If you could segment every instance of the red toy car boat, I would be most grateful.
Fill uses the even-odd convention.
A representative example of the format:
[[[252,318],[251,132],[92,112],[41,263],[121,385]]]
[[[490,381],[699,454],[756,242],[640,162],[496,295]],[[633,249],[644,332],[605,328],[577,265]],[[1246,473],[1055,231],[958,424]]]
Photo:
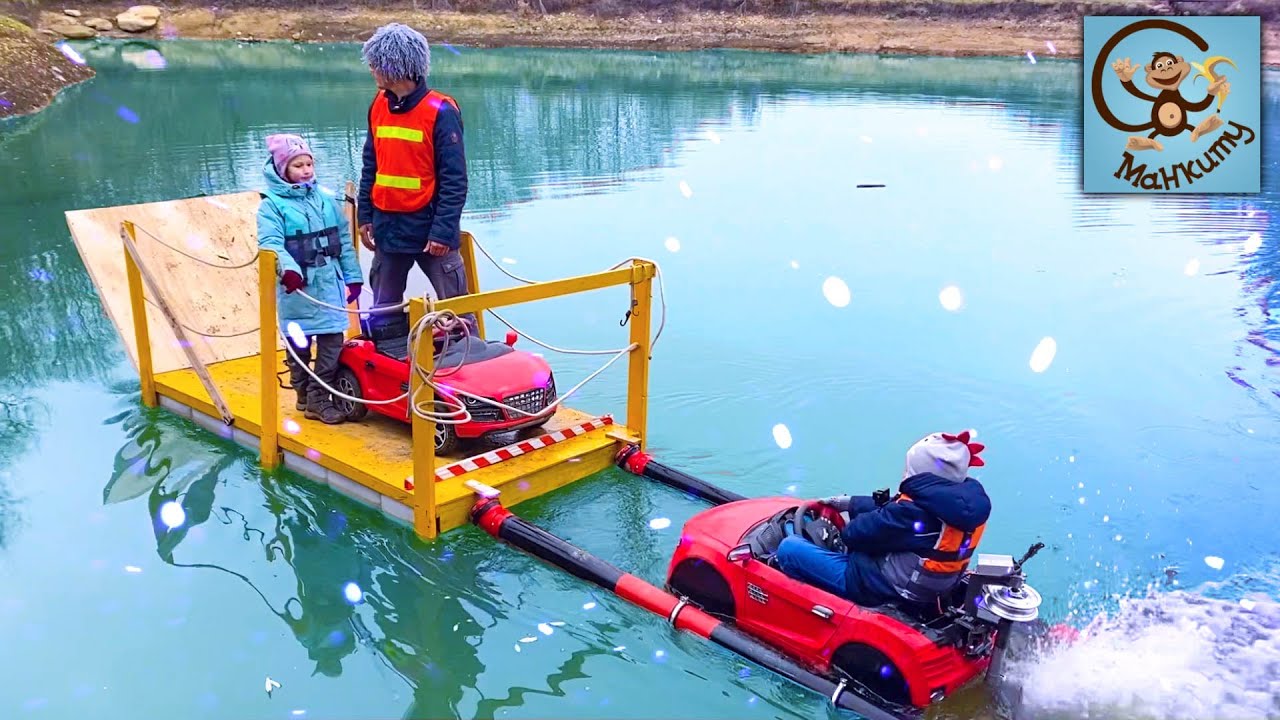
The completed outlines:
[[[1040,599],[1033,589],[1022,583],[1011,557],[979,555],[972,572],[944,606],[918,610],[892,605],[863,607],[784,574],[774,563],[776,548],[786,535],[794,532],[831,549],[841,550],[839,515],[819,505],[783,497],[740,500],[704,511],[687,521],[669,566],[667,588],[711,614],[732,622],[740,629],[836,682],[843,678],[867,691],[879,706],[906,717],[965,686],[989,668],[1001,617],[982,610],[997,603],[1023,621],[1035,619]],[[981,591],[981,584],[1003,582],[994,593]]]
[[[451,397],[464,402],[471,420],[460,424],[436,423],[435,446],[437,454],[453,454],[463,442],[495,433],[542,426],[553,416],[557,394],[553,373],[543,358],[514,348],[516,333],[508,332],[506,342],[488,341],[458,330],[447,338],[438,328],[434,331],[436,383],[447,391],[456,390],[496,401],[534,415],[515,413],[459,393]],[[362,319],[362,334],[346,342],[339,359],[340,368],[334,387],[345,395],[371,400],[388,400],[408,392],[410,385],[408,350],[409,326],[407,316],[397,313],[387,317]],[[335,397],[335,405],[352,421],[363,419],[370,410],[409,423],[409,397],[395,403],[368,405]],[[446,415],[457,404],[444,405],[437,393],[437,411]]]
[[[785,575],[772,564],[776,549],[786,535],[795,533],[828,548],[839,549],[841,520],[835,512],[818,504],[787,498],[748,499],[658,463],[632,444],[619,454],[618,463],[626,469],[716,505],[687,521],[670,563],[665,591],[620,570],[513,515],[497,501],[497,491],[476,486],[480,498],[472,510],[472,521],[494,536],[565,569],[667,619],[675,627],[700,635],[829,698],[833,705],[875,720],[919,719],[926,708],[985,674],[1001,708],[1017,707],[1019,688],[1005,679],[1002,666],[1006,655],[1046,642],[1070,639],[1069,627],[1050,628],[1038,618],[1039,594],[1025,582],[1022,565],[1045,546],[1038,542],[1018,561],[1007,555],[977,554],[956,590],[934,608],[911,609],[895,606],[862,607]]]

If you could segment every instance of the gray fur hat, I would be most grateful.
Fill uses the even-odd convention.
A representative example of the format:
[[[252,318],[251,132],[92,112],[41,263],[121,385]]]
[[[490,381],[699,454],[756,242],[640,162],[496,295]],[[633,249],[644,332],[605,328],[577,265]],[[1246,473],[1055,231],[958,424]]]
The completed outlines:
[[[412,80],[428,77],[430,68],[430,49],[426,38],[419,32],[401,23],[391,23],[378,28],[362,47],[362,57],[367,64],[390,81]]]

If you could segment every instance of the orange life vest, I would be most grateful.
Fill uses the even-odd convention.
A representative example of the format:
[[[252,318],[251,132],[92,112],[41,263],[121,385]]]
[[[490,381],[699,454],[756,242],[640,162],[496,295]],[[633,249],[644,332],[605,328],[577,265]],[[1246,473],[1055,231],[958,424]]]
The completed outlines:
[[[970,532],[961,531],[941,521],[941,530],[938,540],[932,549],[919,554],[921,559],[920,567],[929,572],[941,574],[955,574],[964,571],[978,546],[985,529],[985,522]],[[899,494],[899,501],[911,501],[910,497],[905,494]]]
[[[379,93],[371,106],[370,121],[377,169],[371,192],[371,203],[380,210],[390,212],[413,212],[421,209],[432,201],[436,185],[433,137],[435,123],[441,103],[447,102],[457,110],[458,104],[451,96],[432,90],[408,113],[391,113],[390,101],[384,93]]]

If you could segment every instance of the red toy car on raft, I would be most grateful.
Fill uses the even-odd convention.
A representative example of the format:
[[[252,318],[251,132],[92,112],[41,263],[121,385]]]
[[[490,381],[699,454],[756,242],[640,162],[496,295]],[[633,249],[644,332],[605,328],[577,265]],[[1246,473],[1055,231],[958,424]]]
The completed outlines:
[[[465,404],[471,420],[460,424],[436,423],[435,451],[445,456],[454,453],[463,441],[492,434],[542,426],[553,416],[557,394],[553,373],[543,358],[514,348],[516,333],[508,332],[505,342],[487,341],[458,330],[447,337],[437,328],[434,333],[436,385],[496,401],[534,415],[515,413],[459,393],[453,397]],[[411,386],[408,347],[409,326],[407,316],[396,312],[387,316],[362,318],[362,334],[346,342],[339,359],[340,366],[334,388],[346,395],[375,401],[391,399],[407,392]],[[335,405],[352,421],[363,419],[370,410],[407,423],[410,419],[408,397],[392,404],[368,405],[335,397]],[[443,405],[437,393],[437,412],[447,413],[457,405]]]

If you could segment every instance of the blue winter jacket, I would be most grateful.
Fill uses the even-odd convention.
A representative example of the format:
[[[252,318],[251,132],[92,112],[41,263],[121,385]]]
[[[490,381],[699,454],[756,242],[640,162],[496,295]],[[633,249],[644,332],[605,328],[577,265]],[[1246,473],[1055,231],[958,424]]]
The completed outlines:
[[[304,276],[306,283],[302,290],[315,299],[336,307],[346,307],[346,284],[363,282],[361,270],[353,247],[349,223],[344,219],[334,198],[315,183],[303,184],[288,183],[276,173],[272,160],[268,157],[263,172],[267,184],[257,214],[257,230],[260,249],[276,252],[277,275],[282,277],[289,269]],[[287,294],[283,286],[278,284],[278,315],[282,331],[287,331],[289,322],[296,322],[306,336],[343,332],[349,327],[349,314],[342,310],[320,307],[297,293]],[[337,226],[341,249],[339,258],[323,257],[324,264],[308,268],[305,274],[285,246],[285,236],[317,231]]]
[[[460,243],[460,221],[468,190],[468,178],[460,112],[447,102],[441,104],[436,117],[433,134],[433,142],[436,183],[434,198],[423,208],[412,213],[390,212],[377,209],[370,199],[377,168],[371,120],[363,150],[363,165],[358,196],[358,221],[359,225],[372,224],[374,240],[380,252],[395,254],[417,254],[423,252],[429,239],[456,250]],[[408,113],[431,91],[424,79],[419,81],[415,90],[402,99],[385,90],[392,114]]]
[[[846,581],[850,587],[868,587],[889,598],[899,598],[906,579],[904,573],[919,560],[917,554],[932,549],[939,539],[943,523],[965,532],[973,531],[988,520],[992,504],[980,482],[970,477],[957,483],[929,472],[905,478],[898,491],[911,499],[898,498],[880,507],[868,496],[853,497],[849,509],[850,518],[841,535],[850,552],[850,561]]]

